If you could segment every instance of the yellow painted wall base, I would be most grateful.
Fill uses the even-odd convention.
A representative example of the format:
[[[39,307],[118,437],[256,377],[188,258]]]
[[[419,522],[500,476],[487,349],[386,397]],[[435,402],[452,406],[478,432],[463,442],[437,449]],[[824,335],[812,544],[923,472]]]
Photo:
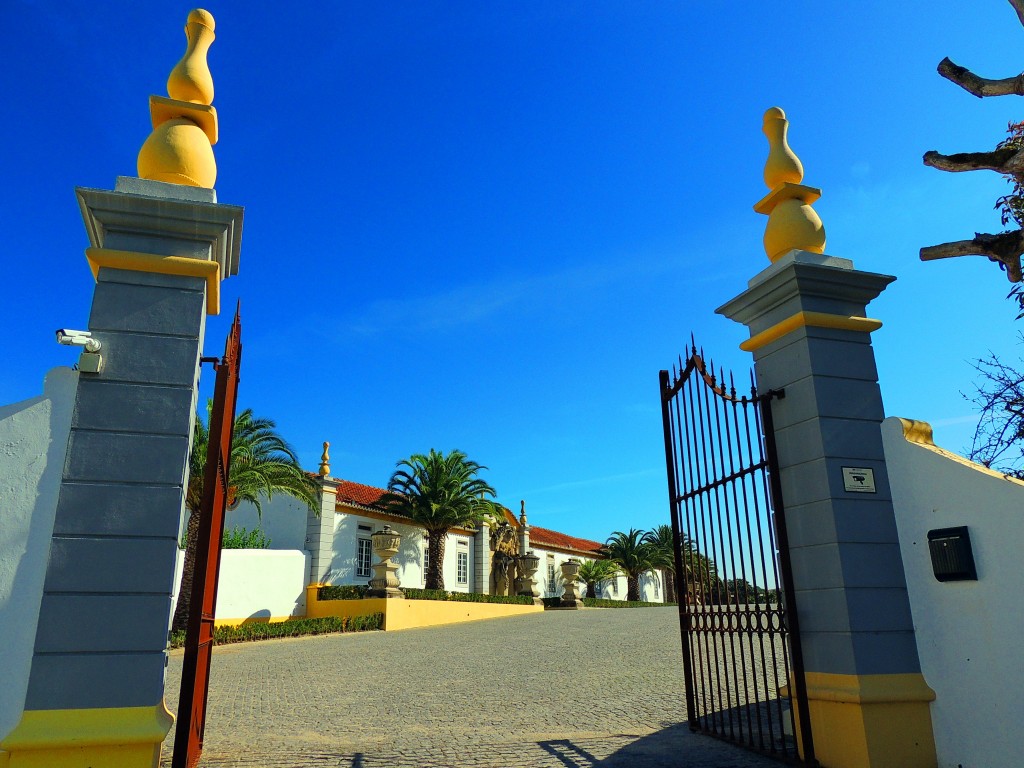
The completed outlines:
[[[307,589],[307,618],[318,618],[332,616],[345,617],[360,616],[383,613],[385,618],[385,631],[391,631],[531,614],[543,611],[543,605],[522,605],[447,601],[370,598],[358,600],[343,600],[321,601],[316,598],[319,585],[309,585]]]
[[[935,768],[937,761],[929,704],[936,696],[921,674],[866,675],[862,676],[808,672],[806,676],[809,710],[816,758],[823,768]],[[801,724],[797,721],[798,743]]]
[[[156,768],[159,762],[162,744],[175,718],[162,702],[154,707],[25,711],[18,725],[0,744],[0,768]]]

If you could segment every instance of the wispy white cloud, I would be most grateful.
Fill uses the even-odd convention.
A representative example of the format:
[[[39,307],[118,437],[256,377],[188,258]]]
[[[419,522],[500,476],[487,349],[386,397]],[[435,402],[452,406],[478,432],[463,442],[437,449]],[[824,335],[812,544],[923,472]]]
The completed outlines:
[[[476,323],[505,312],[527,313],[556,301],[564,303],[567,296],[577,299],[634,281],[676,272],[686,272],[688,284],[707,283],[730,277],[732,273],[728,270],[694,269],[690,260],[674,256],[644,254],[640,256],[631,255],[611,262],[582,265],[532,276],[513,278],[504,277],[485,282],[457,286],[437,293],[403,299],[382,299],[370,302],[360,316],[345,323],[342,330],[366,336],[380,334],[399,328],[408,332],[448,330]]]

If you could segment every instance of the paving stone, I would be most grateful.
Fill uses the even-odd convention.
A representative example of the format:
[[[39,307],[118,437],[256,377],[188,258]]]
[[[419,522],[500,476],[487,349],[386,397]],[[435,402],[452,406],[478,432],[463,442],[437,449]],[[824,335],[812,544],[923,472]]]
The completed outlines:
[[[521,768],[661,768],[768,768],[779,763],[688,730],[685,724],[684,688],[677,613],[670,608],[565,611],[426,629],[306,637],[218,647],[214,650],[202,766],[206,768]],[[183,652],[174,651],[167,669],[167,703],[176,711]],[[169,766],[174,729],[165,745],[161,766]]]

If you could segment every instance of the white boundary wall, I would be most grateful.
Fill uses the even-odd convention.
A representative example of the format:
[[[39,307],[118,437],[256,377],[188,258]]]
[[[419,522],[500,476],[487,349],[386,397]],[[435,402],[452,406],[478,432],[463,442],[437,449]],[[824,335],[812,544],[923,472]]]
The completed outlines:
[[[1024,485],[932,445],[907,441],[900,419],[890,418],[883,423],[882,434],[923,675],[938,697],[931,707],[939,768],[1014,768],[1022,764],[1017,727],[1024,681],[1021,641],[1024,636],[1024,569],[1021,565],[1021,550],[1024,543]],[[928,546],[928,530],[967,525],[979,580],[940,583],[934,576]]]
[[[228,549],[222,551],[215,620],[235,620],[281,618],[306,615],[306,601],[305,590],[310,558],[309,552],[294,550]],[[183,553],[179,551],[175,585],[175,602],[180,586]]]
[[[0,740],[18,724],[23,711],[60,484],[66,453],[78,375],[69,368],[55,368],[45,376],[44,395],[0,408]]]

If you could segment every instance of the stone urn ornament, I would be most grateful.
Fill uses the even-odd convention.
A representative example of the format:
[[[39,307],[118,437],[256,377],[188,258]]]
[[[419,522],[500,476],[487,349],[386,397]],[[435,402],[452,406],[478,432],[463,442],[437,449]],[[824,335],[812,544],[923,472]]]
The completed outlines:
[[[581,565],[580,560],[571,558],[561,564],[561,569],[564,585],[564,590],[561,600],[561,607],[566,608],[579,608],[583,605],[577,593],[578,581],[578,575]]]
[[[520,578],[517,581],[517,594],[532,597],[535,603],[540,602],[540,597],[536,587],[536,573],[539,567],[540,558],[531,551],[525,554],[519,555],[517,559],[521,574]]]
[[[404,594],[399,588],[400,584],[397,574],[398,566],[390,559],[399,552],[402,537],[399,533],[391,529],[389,525],[385,525],[383,529],[372,534],[370,538],[373,551],[380,561],[373,565],[374,576],[369,581],[368,597],[399,598],[404,598]]]

